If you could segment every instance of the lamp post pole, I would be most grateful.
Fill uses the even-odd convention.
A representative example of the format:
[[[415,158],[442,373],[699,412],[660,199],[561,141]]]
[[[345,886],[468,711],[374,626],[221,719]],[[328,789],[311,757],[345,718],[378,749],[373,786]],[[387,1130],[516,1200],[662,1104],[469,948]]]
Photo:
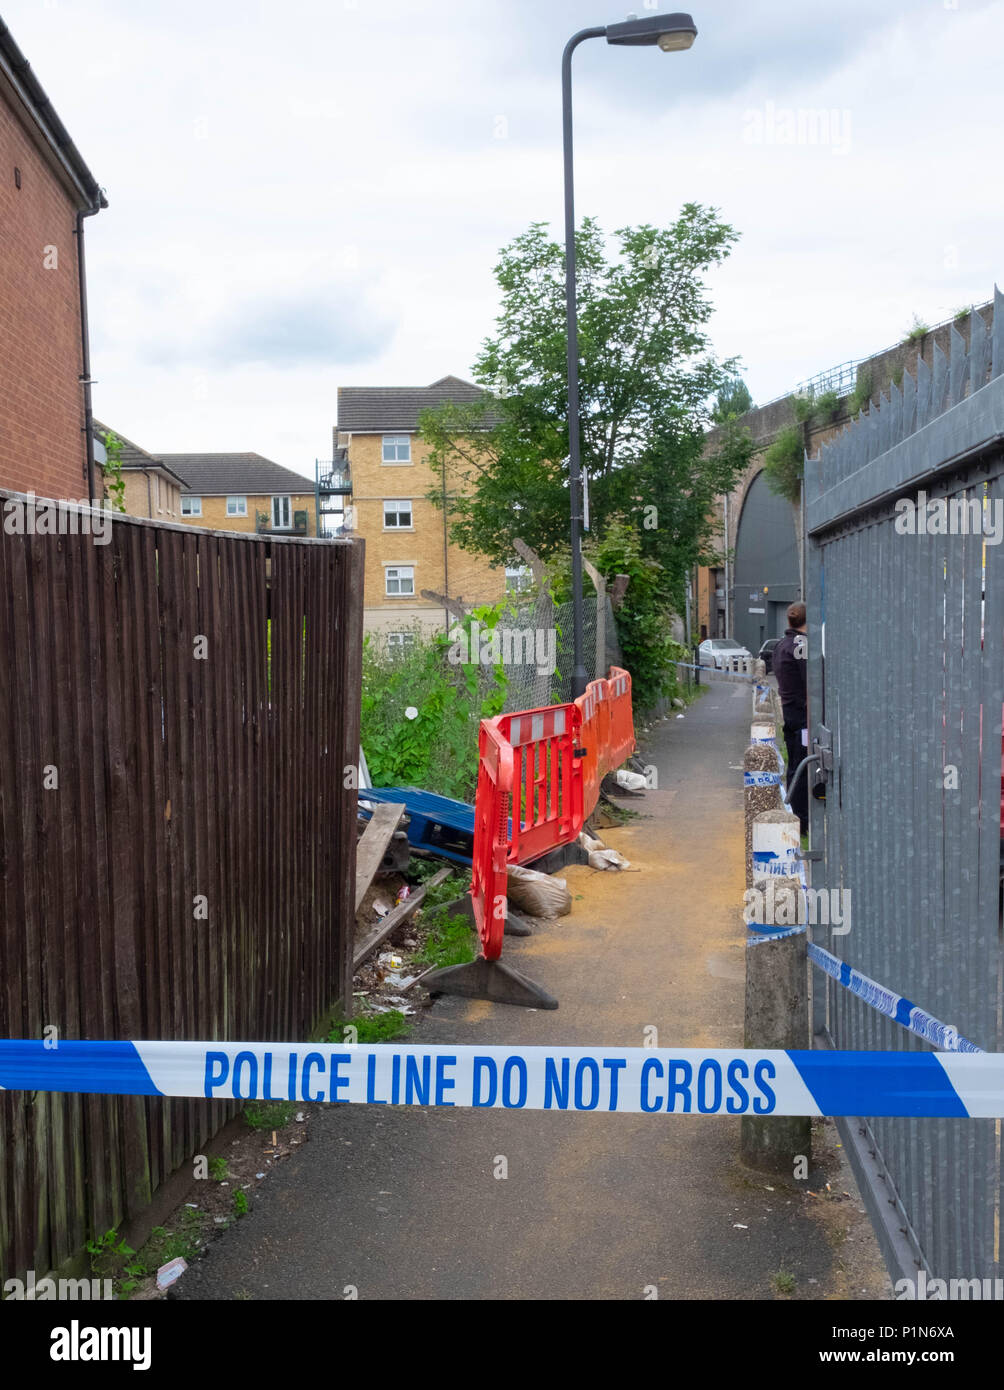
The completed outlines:
[[[576,276],[571,69],[572,56],[577,46],[586,39],[606,36],[605,26],[581,30],[569,40],[564,50],[562,65],[566,303],[569,461],[571,564],[573,616],[573,651],[572,700],[584,694],[588,682],[583,649],[583,589],[581,543],[582,501]]]
[[[628,46],[658,46],[666,52],[689,48],[696,35],[696,28],[689,14],[678,13],[583,29],[569,40],[563,52],[562,71],[566,300],[569,464],[571,563],[573,615],[573,654],[572,699],[584,694],[589,678],[584,664],[583,637],[583,595],[581,537],[582,519],[581,446],[576,281],[571,64],[575,49],[588,38],[605,38],[609,44]]]

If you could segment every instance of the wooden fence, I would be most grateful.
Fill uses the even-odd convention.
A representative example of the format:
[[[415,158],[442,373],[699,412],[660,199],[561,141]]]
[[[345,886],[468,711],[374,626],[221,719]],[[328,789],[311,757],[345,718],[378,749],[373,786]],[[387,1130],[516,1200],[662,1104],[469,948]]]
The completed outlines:
[[[19,1038],[282,1040],[305,1038],[349,988],[353,942],[356,795],[345,769],[357,763],[362,622],[363,548],[361,542],[262,538],[116,517],[106,544],[87,534],[0,534],[0,1035]],[[0,1278],[55,1269],[80,1251],[86,1240],[142,1210],[160,1183],[194,1155],[234,1111],[234,1103],[0,1092]],[[38,505],[0,491],[0,520],[38,514]],[[81,515],[69,509],[62,518],[76,527]]]

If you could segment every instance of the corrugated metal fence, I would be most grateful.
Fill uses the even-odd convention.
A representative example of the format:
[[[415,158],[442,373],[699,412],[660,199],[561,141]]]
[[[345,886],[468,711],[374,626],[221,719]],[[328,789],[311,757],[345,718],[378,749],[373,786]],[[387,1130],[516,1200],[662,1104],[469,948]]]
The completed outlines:
[[[303,1039],[351,985],[356,798],[343,769],[357,760],[362,606],[362,546],[359,542],[262,539],[116,517],[105,545],[86,535],[15,534],[16,519],[0,530],[0,1032],[14,1038]],[[95,1235],[142,1209],[160,1183],[201,1147],[234,1110],[216,1102],[15,1093],[0,1096],[0,1277],[56,1268]],[[41,517],[40,507],[0,492],[4,517]]]
[[[812,884],[851,893],[851,930],[845,935],[814,927],[813,938],[890,989],[922,1006],[988,1051],[1002,1051],[1002,955],[999,899],[1002,708],[1004,690],[1004,302],[997,292],[992,329],[974,312],[963,334],[953,331],[949,356],[936,349],[933,369],[920,361],[916,380],[909,376],[806,466],[807,594],[809,613],[810,738],[833,747],[825,804],[812,802],[813,849],[823,848],[823,861],[812,865]],[[985,1279],[1000,1272],[1000,1125],[994,1121],[866,1119],[846,1132],[887,1259],[897,1278],[925,1269],[934,1278]],[[927,1050],[924,1043],[815,971],[817,1030],[840,1048]]]

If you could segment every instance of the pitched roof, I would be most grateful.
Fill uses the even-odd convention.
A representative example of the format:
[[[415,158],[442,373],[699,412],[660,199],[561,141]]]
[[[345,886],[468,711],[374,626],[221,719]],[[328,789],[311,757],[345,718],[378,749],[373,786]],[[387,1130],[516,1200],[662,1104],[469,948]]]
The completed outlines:
[[[479,400],[484,394],[482,388],[449,374],[426,387],[340,387],[337,394],[338,430],[342,432],[375,433],[397,430],[412,431],[416,429],[418,414],[424,409],[436,406],[444,402],[467,403]]]
[[[188,482],[182,492],[195,495],[280,495],[313,493],[314,481],[253,452],[235,453],[162,454],[158,457],[182,473]]]
[[[111,429],[96,419],[93,419],[94,436],[104,444],[104,436],[109,433],[114,434],[122,445],[121,460],[123,470],[159,471],[170,476],[184,488],[187,480],[172,467],[165,463],[163,457],[154,456],[118,432]]]
[[[79,207],[97,210],[108,206],[105,196],[62,122],[6,24],[0,18],[0,75],[3,79],[0,89],[12,91],[49,149],[51,156],[76,187]]]

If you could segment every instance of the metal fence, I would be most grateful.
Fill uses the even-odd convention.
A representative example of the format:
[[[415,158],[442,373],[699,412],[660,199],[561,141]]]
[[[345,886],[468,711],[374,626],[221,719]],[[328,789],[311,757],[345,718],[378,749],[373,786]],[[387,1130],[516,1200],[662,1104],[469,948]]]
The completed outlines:
[[[40,534],[42,504],[0,492],[0,942],[0,1037],[59,1039],[304,1039],[349,987],[354,913],[355,796],[344,770],[357,761],[362,607],[362,546],[359,542],[265,539],[106,516],[107,543],[82,534]],[[0,1279],[58,1268],[96,1237],[143,1209],[161,1182],[202,1147],[235,1109],[220,1102],[24,1093],[0,1093]],[[82,513],[67,507],[59,524],[79,526]]]
[[[973,313],[969,348],[953,329],[948,357],[935,347],[933,369],[923,362],[872,409],[806,464],[807,597],[809,616],[810,743],[826,770],[826,802],[811,801],[813,885],[850,893],[850,931],[813,927],[812,938],[892,991],[925,1008],[988,1051],[1002,1051],[1002,953],[999,891],[1004,680],[1004,571],[1000,547],[1004,523],[1004,302],[997,291],[992,329]],[[844,1137],[893,1277],[988,1278],[1000,1274],[1000,1122],[963,1119],[868,1119],[844,1124]],[[814,975],[816,1040],[849,1049],[931,1050],[920,1040],[817,971]]]

